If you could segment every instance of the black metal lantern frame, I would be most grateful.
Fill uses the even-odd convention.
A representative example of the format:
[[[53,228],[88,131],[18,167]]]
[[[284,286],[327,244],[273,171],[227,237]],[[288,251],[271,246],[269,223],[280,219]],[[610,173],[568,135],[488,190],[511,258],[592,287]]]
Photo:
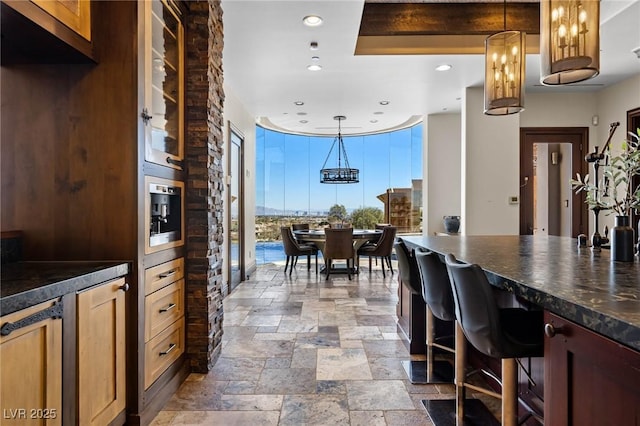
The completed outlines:
[[[341,134],[341,129],[340,122],[347,118],[344,116],[335,116],[334,119],[338,121],[338,134],[334,140],[320,172],[320,183],[327,184],[342,184],[359,183],[359,169],[351,168],[349,165],[347,154]],[[326,165],[336,145],[337,142],[337,168],[327,168]]]

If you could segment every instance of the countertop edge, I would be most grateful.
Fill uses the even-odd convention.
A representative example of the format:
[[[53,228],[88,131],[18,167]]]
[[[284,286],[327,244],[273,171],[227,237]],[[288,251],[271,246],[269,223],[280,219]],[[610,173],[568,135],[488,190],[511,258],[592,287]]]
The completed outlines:
[[[113,265],[114,261],[104,268],[75,276],[53,283],[4,297],[0,301],[0,315],[4,316],[40,303],[55,299],[70,293],[74,293],[117,278],[127,275],[130,270],[129,262],[124,262]]]
[[[523,299],[566,319],[571,321],[627,347],[640,351],[640,328],[632,324],[582,305],[560,298],[542,290],[537,289],[494,272],[484,269],[490,283],[495,286],[510,292]],[[422,235],[412,237],[401,237],[409,246],[426,248],[443,256],[447,254],[435,248],[423,246]]]

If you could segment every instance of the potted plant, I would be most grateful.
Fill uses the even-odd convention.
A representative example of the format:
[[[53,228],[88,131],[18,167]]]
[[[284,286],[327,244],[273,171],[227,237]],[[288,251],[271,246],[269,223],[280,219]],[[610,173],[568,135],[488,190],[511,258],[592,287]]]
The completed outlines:
[[[620,153],[615,156],[611,156],[610,144],[606,145],[604,152],[605,164],[603,168],[602,182],[590,182],[588,173],[583,179],[578,173],[577,179],[570,181],[575,192],[585,191],[586,195],[586,202],[594,212],[604,211],[616,214],[615,225],[610,234],[612,260],[620,260],[629,261],[633,260],[634,250],[634,239],[633,230],[630,226],[631,212],[640,210],[640,184],[634,189],[634,176],[640,175],[640,128],[634,133],[629,131],[629,138],[622,142]]]

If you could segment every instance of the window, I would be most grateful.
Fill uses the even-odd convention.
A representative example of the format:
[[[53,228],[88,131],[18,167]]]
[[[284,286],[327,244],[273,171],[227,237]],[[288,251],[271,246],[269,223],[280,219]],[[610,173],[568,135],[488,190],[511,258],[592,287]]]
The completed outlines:
[[[302,136],[280,133],[260,127],[256,128],[256,259],[258,264],[283,259],[280,239],[280,226],[287,226],[295,222],[310,223],[311,227],[322,227],[336,218],[329,218],[329,211],[333,205],[343,205],[347,213],[346,221],[352,222],[355,228],[372,227],[376,222],[389,223],[399,227],[398,233],[421,233],[422,189],[422,123],[410,128],[387,133],[363,136],[343,136],[350,167],[360,169],[360,182],[356,184],[320,184],[320,172],[335,137]],[[366,220],[362,216],[363,208],[367,210]],[[270,255],[272,250],[277,252],[273,260]],[[375,220],[369,215],[371,211],[375,213]],[[327,167],[333,166],[330,159]]]

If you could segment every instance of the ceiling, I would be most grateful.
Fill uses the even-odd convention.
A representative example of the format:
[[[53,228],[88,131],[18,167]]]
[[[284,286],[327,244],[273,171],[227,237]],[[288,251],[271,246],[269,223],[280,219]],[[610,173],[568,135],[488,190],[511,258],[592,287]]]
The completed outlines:
[[[461,100],[465,87],[482,87],[484,72],[483,54],[381,54],[355,55],[365,1],[361,0],[287,0],[281,1],[259,0],[223,0],[224,49],[223,54],[224,81],[234,95],[256,119],[256,123],[272,129],[298,134],[335,135],[337,128],[336,114],[347,116],[341,125],[343,134],[368,134],[401,128],[416,123],[429,114],[460,112]],[[600,73],[597,77],[571,86],[545,87],[539,83],[539,54],[527,54],[525,105],[527,92],[573,92],[596,91],[640,73],[640,57],[632,51],[640,48],[640,0],[601,0]],[[312,14],[322,16],[323,24],[317,27],[308,27],[302,24],[303,17]],[[434,70],[439,64],[449,64],[453,69],[443,72]],[[321,71],[308,71],[307,66],[313,63],[321,65]],[[310,42],[317,42],[318,50],[310,50]],[[299,100],[305,105],[295,105]],[[311,61],[315,55],[319,60]]]

